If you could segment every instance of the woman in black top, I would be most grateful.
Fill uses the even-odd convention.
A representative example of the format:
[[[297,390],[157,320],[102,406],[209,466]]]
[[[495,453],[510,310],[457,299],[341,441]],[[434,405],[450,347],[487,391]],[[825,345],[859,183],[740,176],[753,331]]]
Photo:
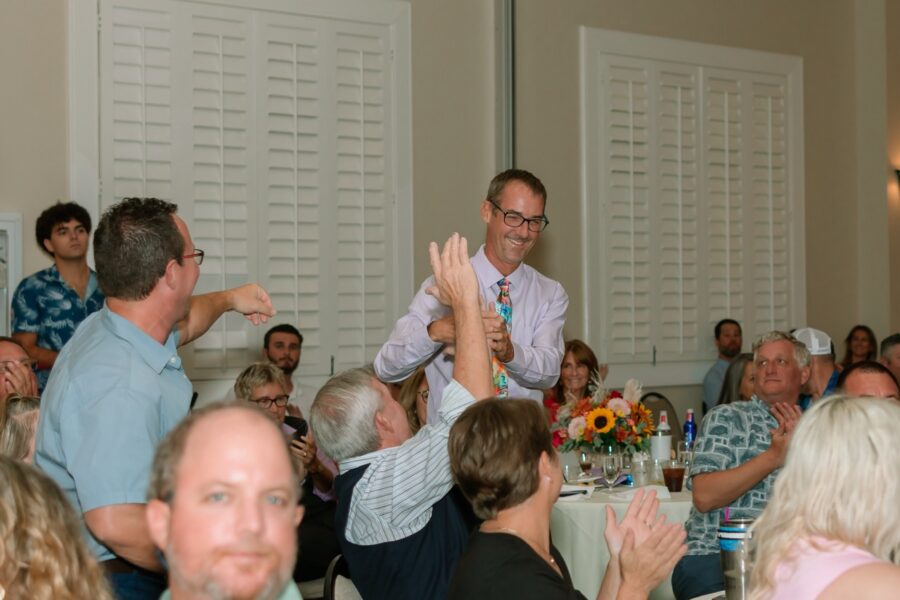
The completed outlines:
[[[484,523],[473,534],[450,583],[449,599],[506,597],[521,599],[549,600],[585,598],[574,587],[563,559],[550,542],[550,515],[562,484],[561,470],[542,408],[532,400],[486,400],[471,406],[459,418],[451,430],[448,445],[452,470],[458,485]],[[620,524],[611,507],[607,506],[606,541],[610,551],[610,557],[597,600],[645,598],[668,574],[685,551],[684,532],[680,524],[665,524],[665,517],[657,516],[658,502],[653,492],[646,495],[639,489]]]

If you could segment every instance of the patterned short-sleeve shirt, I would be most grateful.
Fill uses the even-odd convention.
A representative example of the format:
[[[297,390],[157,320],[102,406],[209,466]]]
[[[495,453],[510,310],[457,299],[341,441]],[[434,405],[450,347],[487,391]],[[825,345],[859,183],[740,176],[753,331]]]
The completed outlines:
[[[85,300],[62,279],[56,266],[54,265],[22,280],[15,292],[12,302],[12,332],[37,333],[36,344],[40,347],[59,352],[71,338],[79,324],[89,315],[102,308],[105,298],[98,286],[95,271],[90,272]],[[50,368],[37,370],[38,386],[42,391],[49,377]]]
[[[769,448],[771,444],[770,430],[777,428],[777,419],[770,413],[768,404],[754,396],[752,400],[717,406],[712,409],[702,421],[696,442],[688,487],[692,488],[693,475],[727,470],[741,465]],[[724,508],[703,513],[692,507],[690,515],[685,525],[689,555],[719,554],[717,531]],[[730,504],[730,516],[756,518],[766,506],[779,468],[768,475],[749,490]]]

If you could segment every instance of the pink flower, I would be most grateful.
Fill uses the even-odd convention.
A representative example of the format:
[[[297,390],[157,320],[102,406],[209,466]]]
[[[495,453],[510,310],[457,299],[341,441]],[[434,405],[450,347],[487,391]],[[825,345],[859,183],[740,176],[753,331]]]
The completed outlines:
[[[607,407],[619,416],[624,416],[630,413],[631,408],[628,402],[624,398],[618,397],[613,397],[608,401]]]
[[[576,439],[582,436],[586,427],[586,420],[584,416],[578,416],[571,420],[568,426],[568,434],[571,439]]]

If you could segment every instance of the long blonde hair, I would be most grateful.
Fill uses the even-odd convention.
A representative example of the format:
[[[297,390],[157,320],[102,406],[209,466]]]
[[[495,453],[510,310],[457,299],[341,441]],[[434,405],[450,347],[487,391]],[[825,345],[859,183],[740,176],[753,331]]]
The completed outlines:
[[[896,499],[900,497],[900,438],[896,431],[900,418],[900,403],[884,399],[835,396],[816,403],[802,418],[793,435],[783,470],[779,475],[767,507],[755,525],[752,542],[756,559],[751,578],[751,600],[770,598],[775,582],[775,572],[780,563],[793,561],[789,555],[793,543],[816,536],[837,541],[866,550],[882,560],[900,563],[900,512],[896,508]]]
[[[6,598],[27,598],[31,600],[112,600],[112,595],[103,572],[83,540],[80,525],[73,510],[60,490],[52,480],[34,467],[5,456],[0,456],[0,586],[5,589]]]

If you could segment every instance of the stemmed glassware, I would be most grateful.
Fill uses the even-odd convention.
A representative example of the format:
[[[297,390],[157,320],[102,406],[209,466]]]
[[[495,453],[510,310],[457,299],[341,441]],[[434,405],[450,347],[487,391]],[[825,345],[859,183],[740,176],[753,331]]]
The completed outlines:
[[[578,451],[578,456],[579,466],[581,470],[581,475],[584,477],[588,477],[591,475],[591,471],[593,467],[593,458],[591,453],[585,450]]]
[[[602,472],[604,483],[610,491],[615,485],[622,472],[623,466],[621,453],[617,447],[613,445],[608,445],[600,448],[600,465]]]

